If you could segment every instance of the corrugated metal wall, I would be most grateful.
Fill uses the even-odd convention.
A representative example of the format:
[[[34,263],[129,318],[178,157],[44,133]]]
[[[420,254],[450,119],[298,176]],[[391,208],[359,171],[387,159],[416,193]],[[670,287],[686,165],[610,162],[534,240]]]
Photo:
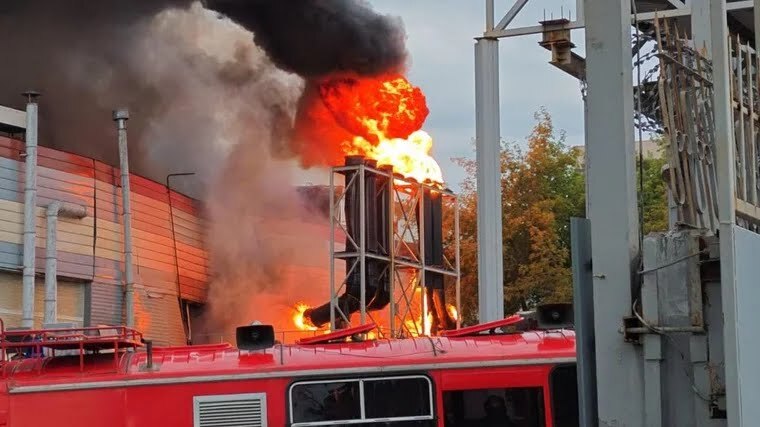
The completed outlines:
[[[84,157],[40,147],[38,155],[37,270],[44,273],[45,239],[45,207],[55,199],[87,207],[88,217],[81,220],[60,219],[58,229],[59,282],[65,278],[81,279],[92,283],[87,292],[80,291],[91,300],[82,302],[90,311],[81,315],[92,324],[109,324],[122,323],[123,314],[121,273],[123,269],[121,210],[121,193],[118,169]],[[169,193],[164,185],[133,175],[131,179],[134,251],[138,326],[147,325],[143,331],[158,344],[177,344],[185,342],[178,298],[178,289],[183,299],[196,302],[205,302],[208,277],[207,255],[203,243],[203,223],[193,200],[175,192]],[[22,157],[23,143],[0,136],[0,269],[20,271],[22,251],[24,165]],[[175,235],[170,229],[174,220]],[[0,297],[7,291],[0,289]],[[21,277],[12,276],[20,283]]]

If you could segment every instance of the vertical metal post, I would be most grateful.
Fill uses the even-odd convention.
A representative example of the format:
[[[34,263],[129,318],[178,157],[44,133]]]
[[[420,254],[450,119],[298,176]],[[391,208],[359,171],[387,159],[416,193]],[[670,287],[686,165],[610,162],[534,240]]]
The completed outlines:
[[[713,80],[714,98],[713,102],[716,143],[716,163],[718,192],[718,202],[721,285],[721,294],[724,322],[725,380],[728,426],[742,426],[742,410],[739,399],[738,356],[738,346],[736,324],[736,295],[734,245],[734,239],[736,183],[734,129],[732,113],[732,97],[729,78],[730,68],[726,6],[725,0],[712,0],[710,4],[710,16],[712,43]]]
[[[390,314],[389,324],[391,337],[395,337],[395,318],[396,314],[395,279],[395,231],[394,227],[395,223],[394,194],[394,178],[392,168],[389,172],[387,187],[389,201],[388,206],[389,212],[386,213],[389,222],[387,226],[389,235],[388,242],[389,268],[388,272],[389,276],[390,296],[390,301],[389,306]]]
[[[712,47],[710,17],[710,0],[691,0],[690,6],[691,10],[691,29],[694,46],[697,51],[705,54],[705,56],[710,57]]]
[[[418,228],[419,250],[420,266],[421,264],[419,282],[421,290],[421,302],[422,330],[420,335],[424,334],[428,331],[427,310],[427,294],[425,248],[425,196],[424,198],[425,189],[421,184],[418,188],[418,207],[419,211],[418,218]]]
[[[46,254],[45,273],[45,304],[43,321],[43,325],[48,324],[52,324],[57,322],[57,229],[58,215],[61,205],[59,201],[54,201],[47,207],[46,218]]]
[[[755,48],[760,54],[760,30],[760,14],[760,0],[754,0],[753,15],[754,19],[755,37]]]
[[[365,177],[366,169],[363,162],[359,167],[359,182],[360,204],[360,242],[359,246],[360,278],[360,324],[364,326],[366,318],[366,230],[366,200]]]
[[[619,330],[623,325],[623,319],[631,314],[632,294],[639,250],[637,203],[635,184],[632,69],[631,28],[631,6],[629,0],[584,0],[586,31],[587,108],[586,137],[589,217],[591,221],[595,339],[596,348],[605,350],[596,354],[598,413],[601,425],[643,426],[643,367],[639,349],[624,342]],[[625,382],[627,387],[620,387],[621,382]]]
[[[460,217],[458,200],[455,196],[454,201],[454,223],[455,245],[455,257],[456,279],[456,287],[455,292],[457,316],[456,321],[457,329],[461,327],[462,310],[461,309],[461,274],[460,265],[461,261],[460,256],[460,225],[459,223]]]
[[[38,130],[38,106],[36,99],[40,94],[30,91],[23,94],[27,98],[26,115],[25,181],[24,190],[24,215],[22,301],[22,327],[30,328],[34,327],[35,277],[36,245],[36,236],[37,162]]]
[[[490,31],[494,29],[495,17],[494,19],[495,14],[494,7],[494,0],[485,0],[486,6],[486,31]]]
[[[592,256],[590,225],[589,220],[584,218],[571,218],[571,249],[573,280],[573,299],[576,341],[577,373],[577,380],[579,395],[579,426],[594,427],[598,424],[596,388],[595,346],[593,297]]]
[[[134,327],[135,323],[134,302],[134,287],[132,249],[132,239],[130,189],[127,137],[126,123],[129,118],[129,111],[124,109],[114,111],[113,118],[117,125],[121,177],[123,213],[125,268],[125,300],[126,322],[128,327]]]
[[[584,22],[585,17],[584,10],[583,0],[576,0],[576,20],[579,22]]]
[[[330,300],[330,331],[336,331],[335,316],[335,312],[337,305],[335,278],[335,218],[337,210],[335,206],[335,172],[331,170],[329,181],[329,195],[330,217],[330,261],[329,272]],[[344,192],[348,190],[345,186],[344,182]]]
[[[476,148],[478,208],[477,212],[478,254],[478,284],[479,322],[485,322],[503,319],[503,260],[500,149],[498,39],[481,38],[477,40],[475,47],[476,117]]]
[[[646,427],[661,427],[663,423],[663,386],[662,382],[663,338],[658,334],[647,334],[643,337],[644,365],[644,385],[645,389],[644,398],[644,419]],[[659,312],[659,304],[658,273],[656,271],[644,277],[641,290],[641,314],[646,320],[655,324],[661,324]],[[657,239],[648,239],[644,241],[643,253],[645,269],[651,269],[663,263],[658,258]]]

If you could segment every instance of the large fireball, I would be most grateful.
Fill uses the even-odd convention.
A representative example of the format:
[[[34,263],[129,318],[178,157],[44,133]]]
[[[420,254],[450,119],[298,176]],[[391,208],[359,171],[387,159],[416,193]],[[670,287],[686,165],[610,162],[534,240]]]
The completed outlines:
[[[340,164],[346,155],[361,155],[377,161],[379,166],[388,165],[393,166],[395,172],[418,181],[439,184],[443,183],[440,167],[430,155],[433,143],[432,138],[421,129],[429,113],[424,95],[421,90],[410,83],[402,75],[388,75],[375,78],[339,78],[328,80],[307,89],[296,129],[299,141],[309,141],[306,146],[299,147],[307,166],[318,164]]]

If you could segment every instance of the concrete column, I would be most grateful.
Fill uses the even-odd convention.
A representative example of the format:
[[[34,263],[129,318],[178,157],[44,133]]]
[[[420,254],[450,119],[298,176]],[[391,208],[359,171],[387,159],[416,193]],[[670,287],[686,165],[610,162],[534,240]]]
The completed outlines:
[[[586,139],[589,218],[591,222],[595,334],[598,408],[600,426],[644,427],[643,382],[643,367],[640,349],[624,342],[619,330],[623,324],[623,318],[631,314],[633,284],[638,263],[638,225],[635,179],[631,35],[631,8],[629,0],[584,0],[586,30],[587,104],[587,127]]]
[[[710,18],[710,0],[691,0],[691,17],[692,39],[697,49],[708,57],[712,56],[711,55],[712,44]]]
[[[485,322],[503,319],[503,267],[502,216],[500,169],[500,135],[498,39],[481,38],[477,41],[475,47],[476,112],[476,147],[478,210],[478,226],[479,322]]]
[[[711,0],[710,5],[710,14],[713,70],[715,147],[717,179],[721,283],[721,291],[723,308],[724,332],[726,398],[728,425],[737,427],[754,424],[757,420],[749,420],[743,425],[739,401],[738,348],[736,321],[736,298],[734,228],[736,222],[735,209],[735,149],[730,82],[727,16],[725,0]]]

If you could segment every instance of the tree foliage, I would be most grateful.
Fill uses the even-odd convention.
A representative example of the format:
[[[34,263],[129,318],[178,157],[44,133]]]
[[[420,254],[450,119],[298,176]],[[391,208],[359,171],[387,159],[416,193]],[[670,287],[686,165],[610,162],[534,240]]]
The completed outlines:
[[[504,303],[505,313],[531,308],[540,303],[553,302],[568,302],[572,300],[572,275],[570,261],[570,217],[585,217],[585,184],[580,151],[566,145],[564,133],[556,133],[549,113],[543,108],[535,115],[536,123],[527,141],[526,150],[516,143],[502,143],[501,165],[504,289]],[[456,159],[467,173],[460,195],[460,226],[462,289],[462,305],[465,322],[475,322],[477,315],[477,192],[475,179],[476,163],[469,159]],[[664,159],[644,159],[644,232],[667,230],[667,207],[664,187],[660,175]]]

